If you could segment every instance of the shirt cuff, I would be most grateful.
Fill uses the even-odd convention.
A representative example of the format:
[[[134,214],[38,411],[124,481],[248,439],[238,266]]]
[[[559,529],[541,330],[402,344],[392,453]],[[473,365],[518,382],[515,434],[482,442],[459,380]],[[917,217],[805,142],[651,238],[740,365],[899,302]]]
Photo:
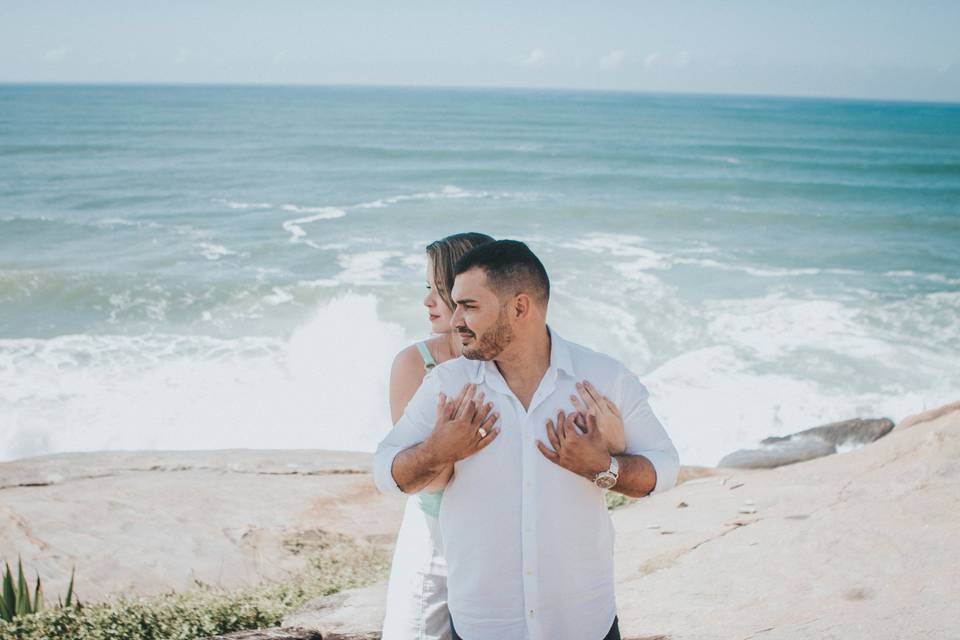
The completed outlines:
[[[402,449],[397,447],[381,447],[374,455],[374,480],[377,487],[382,493],[389,495],[405,496],[406,495],[397,484],[392,474],[392,467],[395,459]]]
[[[675,486],[679,469],[679,462],[675,457],[669,453],[657,450],[651,451],[643,451],[638,454],[648,459],[651,463],[656,473],[656,485],[649,495],[651,495],[665,491]]]

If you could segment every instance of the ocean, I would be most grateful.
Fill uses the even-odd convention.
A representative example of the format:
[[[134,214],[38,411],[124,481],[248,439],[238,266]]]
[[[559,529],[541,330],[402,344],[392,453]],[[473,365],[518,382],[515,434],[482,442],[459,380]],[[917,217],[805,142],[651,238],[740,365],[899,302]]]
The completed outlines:
[[[714,465],[722,455],[765,438],[855,416],[898,418],[960,398],[960,105],[558,91],[315,87],[62,86],[0,86],[0,461],[63,451],[135,449],[323,448],[371,451],[390,426],[387,404],[388,367],[399,348],[426,336],[423,246],[446,234],[470,230],[526,241],[543,260],[553,280],[550,323],[563,337],[617,357],[641,377],[685,464]]]

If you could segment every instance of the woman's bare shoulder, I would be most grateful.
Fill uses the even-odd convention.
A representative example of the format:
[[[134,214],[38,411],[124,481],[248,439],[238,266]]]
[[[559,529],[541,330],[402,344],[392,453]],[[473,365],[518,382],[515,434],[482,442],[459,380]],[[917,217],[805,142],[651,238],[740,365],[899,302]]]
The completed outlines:
[[[425,373],[423,360],[415,344],[411,345],[396,354],[391,370],[389,391],[390,397],[391,416],[394,423],[398,421],[408,403],[422,383]]]
[[[416,345],[412,344],[398,352],[394,359],[391,370],[391,377],[402,376],[405,380],[418,373],[422,379],[424,371],[424,363],[422,358]]]

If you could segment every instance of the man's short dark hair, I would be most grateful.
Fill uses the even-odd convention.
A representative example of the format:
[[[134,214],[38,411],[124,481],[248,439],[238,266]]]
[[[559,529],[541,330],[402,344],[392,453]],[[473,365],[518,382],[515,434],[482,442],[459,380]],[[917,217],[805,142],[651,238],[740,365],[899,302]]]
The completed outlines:
[[[475,247],[459,258],[454,267],[454,275],[458,275],[474,268],[480,268],[485,272],[489,285],[501,298],[526,293],[546,307],[549,297],[550,284],[547,273],[542,263],[524,242],[512,240],[499,240]]]

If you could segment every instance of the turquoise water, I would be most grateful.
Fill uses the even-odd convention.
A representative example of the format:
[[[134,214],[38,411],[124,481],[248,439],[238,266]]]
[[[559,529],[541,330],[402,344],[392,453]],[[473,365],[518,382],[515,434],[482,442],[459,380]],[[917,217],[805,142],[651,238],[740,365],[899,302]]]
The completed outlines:
[[[0,460],[65,450],[238,447],[322,447],[371,450],[387,427],[386,378],[393,353],[428,330],[422,306],[424,244],[438,237],[466,229],[525,240],[542,257],[554,281],[551,321],[565,337],[616,355],[642,376],[686,463],[711,464],[729,451],[762,438],[857,415],[899,417],[960,397],[960,105],[542,91],[334,88],[0,86]]]

